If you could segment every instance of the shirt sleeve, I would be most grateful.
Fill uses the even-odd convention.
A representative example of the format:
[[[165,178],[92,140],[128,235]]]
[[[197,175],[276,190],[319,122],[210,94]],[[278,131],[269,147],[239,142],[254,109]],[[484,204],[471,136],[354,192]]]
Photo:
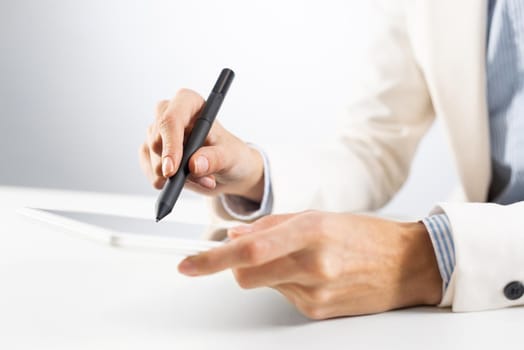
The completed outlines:
[[[437,214],[425,218],[422,220],[428,232],[434,249],[439,269],[443,282],[443,295],[446,290],[451,279],[451,276],[455,267],[455,249],[452,235],[450,222],[446,214]]]
[[[234,219],[244,221],[252,221],[271,213],[273,204],[273,196],[271,182],[269,162],[266,154],[258,147],[252,144],[248,145],[258,151],[262,155],[264,166],[264,188],[262,200],[260,203],[250,200],[240,196],[232,195],[220,195],[219,198],[224,210]]]

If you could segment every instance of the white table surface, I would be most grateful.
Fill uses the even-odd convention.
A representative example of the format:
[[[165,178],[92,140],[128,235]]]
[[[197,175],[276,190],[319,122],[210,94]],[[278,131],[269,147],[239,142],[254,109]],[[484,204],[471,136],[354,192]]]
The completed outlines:
[[[521,348],[524,320],[524,307],[486,312],[456,314],[436,308],[415,308],[375,315],[320,321],[310,321],[303,317],[279,295],[270,289],[244,291],[239,288],[229,272],[203,278],[188,278],[177,274],[176,266],[180,258],[175,256],[114,248],[55,231],[50,227],[28,220],[15,212],[18,208],[26,206],[95,211],[152,218],[155,198],[76,192],[0,187],[0,349],[296,349],[473,349],[506,346]],[[176,212],[171,219],[207,221],[206,207],[202,200],[188,197],[177,205]]]

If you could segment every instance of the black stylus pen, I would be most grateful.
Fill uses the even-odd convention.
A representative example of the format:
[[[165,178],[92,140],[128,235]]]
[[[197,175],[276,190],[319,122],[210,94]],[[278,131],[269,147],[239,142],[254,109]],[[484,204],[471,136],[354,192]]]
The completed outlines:
[[[189,173],[189,160],[194,153],[202,146],[211,128],[212,124],[216,117],[231,83],[234,77],[234,72],[227,68],[222,70],[218,79],[199,115],[195,122],[188,139],[184,146],[182,159],[179,168],[175,174],[171,176],[162,190],[156,204],[156,221],[159,221],[171,212],[182,190]]]

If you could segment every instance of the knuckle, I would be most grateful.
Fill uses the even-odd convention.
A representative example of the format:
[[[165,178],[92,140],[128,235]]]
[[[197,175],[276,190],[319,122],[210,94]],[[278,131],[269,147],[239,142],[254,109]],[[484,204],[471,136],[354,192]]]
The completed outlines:
[[[317,210],[315,210],[309,209],[311,210],[306,210],[300,213],[302,214],[299,214],[309,220],[314,220],[317,216],[321,214],[321,212]]]
[[[329,304],[333,297],[332,293],[329,289],[322,287],[316,287],[309,289],[307,292],[308,295],[310,300],[315,304],[320,305],[324,305]]]
[[[268,215],[258,219],[252,223],[252,226],[256,228],[257,229],[261,229],[272,223],[273,219],[273,215]]]
[[[306,211],[301,214],[301,219],[303,226],[304,231],[310,233],[310,239],[317,242],[321,242],[325,241],[329,238],[329,234],[330,230],[329,225],[330,220],[327,214],[319,211],[310,210],[312,211]]]
[[[164,179],[162,167],[162,165],[161,163],[157,163],[157,164],[153,166],[153,170],[154,174],[162,178],[163,181]]]
[[[169,102],[168,100],[161,100],[157,102],[156,106],[156,110],[159,112],[163,111]]]
[[[152,183],[154,188],[159,190],[163,188],[165,181],[165,179],[161,177],[155,177]]]
[[[305,303],[298,306],[297,305],[298,310],[308,318],[315,320],[321,320],[327,317],[326,313],[325,313],[324,309],[316,305],[307,303]]]
[[[242,251],[243,259],[245,262],[251,265],[258,265],[262,263],[265,256],[266,256],[268,248],[267,242],[264,240],[253,240],[245,243],[241,250]]]
[[[159,137],[151,141],[150,145],[149,145],[151,152],[159,156],[162,154],[163,145],[162,144],[162,139]]]
[[[221,126],[220,129],[217,126],[218,122],[214,122],[212,126],[207,138],[206,142],[211,145],[213,145],[219,143],[221,140],[220,133],[222,130]]]
[[[289,215],[285,214],[275,214],[271,215],[267,215],[259,219],[253,224],[258,225],[261,227],[265,227],[265,226],[277,224],[283,221],[285,221],[285,218]]]
[[[218,170],[222,169],[223,165],[223,159],[221,150],[214,146],[208,157],[209,161],[212,163],[210,168],[216,169]]]
[[[153,137],[154,133],[154,125],[152,124],[148,126],[146,130],[146,138],[149,139]]]
[[[184,97],[192,96],[196,93],[192,90],[187,88],[181,88],[177,90],[176,95],[177,98]]]
[[[174,124],[175,120],[174,116],[170,113],[167,113],[167,112],[160,115],[159,114],[158,124],[158,128],[161,130],[163,130],[171,128]]]
[[[249,289],[253,288],[253,284],[252,283],[249,274],[244,270],[238,269],[234,272],[235,278],[239,286],[244,289]]]
[[[145,143],[139,147],[138,152],[140,157],[147,158],[149,155],[149,146]]]
[[[204,102],[204,99],[196,92],[190,89],[186,88],[180,88],[177,92],[175,96],[176,99],[190,101],[200,105]]]
[[[147,136],[145,144],[151,149],[153,148],[153,146],[157,141],[157,137],[155,137],[153,133],[148,133]]]
[[[307,269],[311,276],[313,276],[317,281],[324,282],[329,282],[337,279],[338,275],[338,269],[334,265],[331,258],[321,252],[319,252],[312,257],[310,261]]]
[[[307,228],[314,229],[317,227],[318,222],[321,218],[321,213],[317,211],[312,210],[308,210],[303,212],[300,214],[302,225]]]

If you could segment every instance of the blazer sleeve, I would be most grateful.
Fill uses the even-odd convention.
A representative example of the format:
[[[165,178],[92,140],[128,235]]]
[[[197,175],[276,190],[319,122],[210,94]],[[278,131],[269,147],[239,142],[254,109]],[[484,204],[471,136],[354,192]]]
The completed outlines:
[[[417,145],[434,119],[433,109],[424,77],[413,54],[406,25],[401,1],[371,2],[367,27],[361,29],[369,39],[364,49],[359,54],[361,63],[358,76],[347,77],[354,82],[347,110],[338,125],[334,125],[334,135],[327,141],[314,139],[307,145],[293,146],[289,144],[282,146],[260,145],[267,155],[271,168],[271,184],[273,192],[273,213],[292,212],[313,209],[336,211],[355,211],[376,209],[384,205],[399,189],[406,180]],[[216,213],[223,218],[229,218],[216,199],[214,205]],[[323,123],[324,115],[312,116],[311,123]]]
[[[440,306],[452,306],[453,311],[463,312],[493,309],[524,304],[524,201],[509,205],[501,205],[490,203],[448,203],[440,204],[433,213],[444,213],[448,216],[454,243],[456,264],[450,282],[441,302]]]

